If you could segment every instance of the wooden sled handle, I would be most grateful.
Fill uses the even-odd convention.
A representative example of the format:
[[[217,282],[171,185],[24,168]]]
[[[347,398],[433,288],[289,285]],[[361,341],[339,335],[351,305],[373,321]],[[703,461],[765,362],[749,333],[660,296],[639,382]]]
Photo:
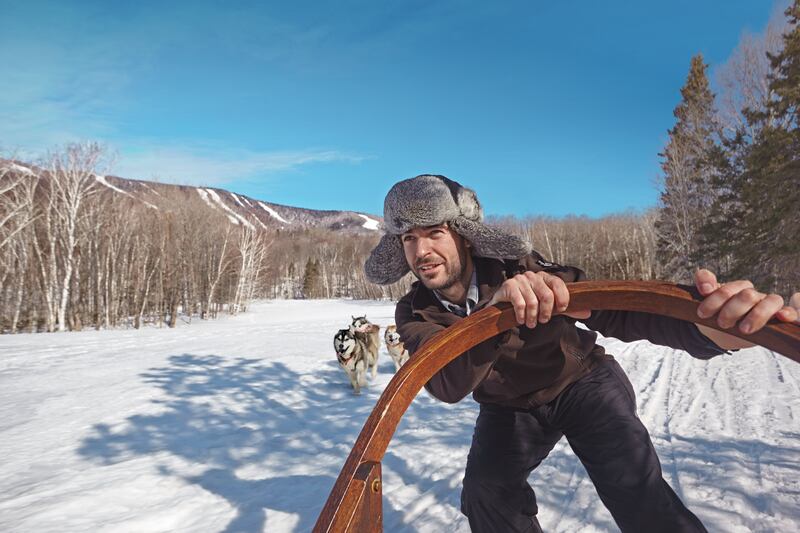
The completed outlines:
[[[429,339],[391,379],[366,422],[352,449],[322,510],[313,531],[319,533],[350,531],[382,531],[380,468],[380,463],[400,419],[418,392],[433,375],[456,357],[483,341],[516,326],[513,309],[510,304],[499,304],[474,313]],[[567,284],[570,294],[569,310],[623,310],[648,312],[701,324],[747,340],[800,362],[800,326],[771,320],[762,330],[747,336],[740,334],[736,328],[726,330],[719,327],[714,320],[699,318],[695,312],[701,300],[693,288],[664,282],[628,281],[590,281]]]

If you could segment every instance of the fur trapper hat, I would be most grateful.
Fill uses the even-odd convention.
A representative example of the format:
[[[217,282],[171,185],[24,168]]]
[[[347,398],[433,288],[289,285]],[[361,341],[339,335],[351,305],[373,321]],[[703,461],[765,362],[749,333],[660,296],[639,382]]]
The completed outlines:
[[[437,175],[421,175],[396,183],[387,194],[384,205],[384,224],[386,232],[365,263],[365,272],[368,280],[376,284],[385,285],[398,281],[410,270],[406,260],[400,236],[414,227],[426,227],[444,223],[472,244],[472,256],[505,259],[518,259],[531,252],[531,246],[518,236],[502,232],[482,223],[483,213],[475,192],[446,177]]]

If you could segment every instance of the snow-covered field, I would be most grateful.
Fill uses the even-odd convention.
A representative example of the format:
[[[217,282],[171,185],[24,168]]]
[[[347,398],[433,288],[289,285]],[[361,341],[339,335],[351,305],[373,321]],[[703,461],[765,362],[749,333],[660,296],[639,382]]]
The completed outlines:
[[[359,396],[354,395],[332,352],[332,335],[360,313],[383,326],[392,322],[392,304],[350,301],[273,301],[257,303],[244,315],[179,328],[0,336],[0,532],[309,531],[359,430],[394,369],[384,350],[377,379]],[[757,347],[703,363],[683,353],[642,343],[625,344],[609,339],[604,342],[626,368],[637,392],[640,414],[654,438],[669,483],[712,531],[797,531],[800,526],[800,365]],[[449,407],[421,393],[406,413],[383,461],[385,531],[469,531],[458,509],[461,477],[477,410],[471,399]],[[540,520],[547,531],[616,531],[579,462],[562,441],[533,477],[540,505]]]

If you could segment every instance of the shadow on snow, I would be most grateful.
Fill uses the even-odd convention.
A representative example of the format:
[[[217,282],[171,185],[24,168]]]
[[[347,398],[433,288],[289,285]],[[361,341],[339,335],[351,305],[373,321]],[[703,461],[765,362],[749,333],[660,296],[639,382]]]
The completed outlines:
[[[173,459],[156,461],[159,474],[178,477],[226,500],[236,513],[224,531],[261,531],[269,527],[266,509],[298,515],[295,531],[310,530],[356,437],[381,392],[377,386],[368,387],[361,396],[354,395],[335,361],[322,362],[312,373],[300,373],[279,362],[250,358],[227,358],[216,355],[181,354],[170,357],[168,366],[151,369],[140,376],[162,392],[150,402],[159,406],[160,413],[131,415],[120,428],[97,423],[78,451],[84,457],[107,465],[134,458],[168,452]],[[423,393],[415,399],[392,440],[384,461],[385,477],[395,476],[401,487],[412,487],[457,517],[463,460],[424,463],[428,454],[457,449],[466,457],[477,407],[469,400],[449,407]],[[790,458],[798,451],[754,441],[683,438],[673,435],[672,458],[681,464],[681,477],[690,476],[706,488],[738,493],[760,512],[792,515],[792,510],[762,495],[747,494],[747,479],[743,484],[740,476],[758,472],[760,462],[785,470],[787,475],[797,476],[800,469]],[[582,511],[569,508],[570,489],[559,480],[566,472],[582,470],[575,457],[562,451],[553,454],[532,477],[540,504],[548,506],[562,517],[580,518]],[[392,493],[384,497],[384,523],[389,531],[416,530],[408,522],[424,514],[425,528],[449,530],[453,525],[443,513],[394,508]],[[175,463],[203,468],[200,474],[181,473]],[[380,372],[392,372],[391,363],[384,359]],[[750,457],[756,466],[741,464],[742,456]],[[437,471],[430,471],[429,464],[439,465]],[[557,479],[540,479],[548,473]],[[743,468],[725,468],[737,464]]]
[[[83,457],[102,464],[116,464],[133,458],[168,453],[169,459],[155,459],[160,475],[178,477],[226,500],[237,514],[223,531],[269,531],[266,509],[299,515],[294,531],[310,531],[358,433],[381,392],[376,385],[366,389],[360,397],[353,394],[346,377],[334,360],[322,363],[311,373],[299,373],[280,362],[249,358],[228,358],[216,355],[181,354],[170,357],[168,365],[148,370],[140,376],[161,391],[150,403],[159,407],[157,414],[137,414],[130,416],[121,425],[95,424],[78,451]],[[388,499],[384,498],[384,523],[404,526],[404,513],[394,509]],[[425,485],[426,478],[403,468],[402,483]],[[442,416],[430,411],[433,401],[427,397],[424,416]],[[471,421],[466,421],[460,438],[469,440]],[[408,446],[420,445],[412,435],[405,439]],[[190,475],[183,471],[189,467],[193,473],[199,464],[203,473]],[[390,372],[390,362],[384,360],[380,371]],[[443,434],[442,439],[450,440],[455,436]]]

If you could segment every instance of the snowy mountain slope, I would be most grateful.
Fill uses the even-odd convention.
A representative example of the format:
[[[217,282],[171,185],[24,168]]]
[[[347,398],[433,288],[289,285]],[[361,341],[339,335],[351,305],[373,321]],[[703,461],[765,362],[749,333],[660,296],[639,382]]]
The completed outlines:
[[[377,379],[359,396],[354,395],[332,352],[332,335],[360,313],[384,326],[392,322],[393,306],[387,303],[351,301],[273,301],[256,303],[247,314],[181,328],[0,336],[0,532],[59,531],[201,532],[214,531],[309,531],[364,420],[392,375],[393,365],[384,350]],[[608,338],[603,341],[625,367],[637,392],[640,415],[655,440],[667,479],[711,531],[793,531],[800,520],[800,365],[756,347],[706,362],[643,342],[626,344]],[[384,457],[384,525],[386,531],[469,531],[458,509],[460,484],[477,409],[471,400],[447,406],[422,393],[412,403]],[[616,531],[578,460],[563,441],[533,476],[543,525],[547,531]]]
[[[165,198],[173,198],[176,193],[199,196],[204,200],[205,207],[209,210],[218,210],[227,216],[232,224],[248,226],[255,226],[267,229],[299,230],[313,228],[319,228],[339,232],[366,234],[374,234],[381,230],[381,218],[351,211],[331,210],[318,210],[287,206],[256,199],[219,188],[199,187],[123,178],[116,176],[105,176],[97,175],[96,179],[99,189],[105,194],[121,195],[141,201],[143,205],[156,209],[158,205],[163,204]],[[47,180],[48,173],[38,166],[0,158],[0,171],[7,168],[11,174],[23,174],[40,176]]]

